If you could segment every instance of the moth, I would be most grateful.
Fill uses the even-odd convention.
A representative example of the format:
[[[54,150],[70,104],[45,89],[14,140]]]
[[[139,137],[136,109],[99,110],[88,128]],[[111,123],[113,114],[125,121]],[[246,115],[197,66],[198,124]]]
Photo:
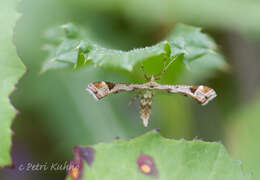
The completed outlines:
[[[156,82],[159,78],[155,76],[151,76],[149,79],[145,74],[146,79],[148,79],[148,82],[141,84],[120,83],[116,83],[103,81],[94,82],[88,85],[86,89],[88,91],[92,94],[95,99],[99,100],[103,98],[108,95],[113,94],[120,92],[127,91],[133,91],[142,90],[146,92],[141,96],[140,105],[140,116],[142,120],[144,126],[147,127],[151,112],[152,98],[153,94],[152,91],[157,90],[161,91],[165,91],[169,93],[175,93],[184,95],[190,97],[194,99],[202,105],[205,105],[217,96],[214,90],[206,86],[201,85],[197,86],[181,85],[176,85],[160,84]],[[165,72],[170,63],[163,69],[163,70],[159,77]]]

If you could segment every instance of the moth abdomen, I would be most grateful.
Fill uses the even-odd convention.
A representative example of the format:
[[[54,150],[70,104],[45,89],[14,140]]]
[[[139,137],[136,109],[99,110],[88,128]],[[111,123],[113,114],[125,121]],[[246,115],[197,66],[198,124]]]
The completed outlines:
[[[150,117],[151,112],[152,98],[152,92],[150,91],[146,91],[144,95],[142,97],[140,103],[140,116],[142,120],[145,127],[148,125],[148,121]]]

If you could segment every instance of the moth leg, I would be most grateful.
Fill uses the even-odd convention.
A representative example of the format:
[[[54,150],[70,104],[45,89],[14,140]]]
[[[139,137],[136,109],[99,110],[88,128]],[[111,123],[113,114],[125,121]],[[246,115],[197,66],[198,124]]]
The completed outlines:
[[[150,78],[148,77],[144,69],[144,65],[142,63],[141,68],[141,70],[143,73],[146,80],[147,81],[149,81]]]
[[[134,101],[135,101],[141,98],[141,93],[137,94],[135,94],[134,97],[131,98],[128,104],[128,106],[132,105]]]

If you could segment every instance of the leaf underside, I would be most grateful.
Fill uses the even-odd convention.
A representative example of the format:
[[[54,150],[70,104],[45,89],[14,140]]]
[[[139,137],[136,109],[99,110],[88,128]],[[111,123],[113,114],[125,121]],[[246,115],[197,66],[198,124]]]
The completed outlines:
[[[180,60],[185,64],[188,65],[194,61],[208,55],[215,57],[214,68],[220,69],[225,67],[225,62],[222,56],[217,53],[217,47],[213,40],[208,36],[206,34],[202,33],[200,28],[198,28],[182,24],[178,24],[165,40],[158,43],[158,44],[148,47],[135,49],[128,51],[124,51],[104,48],[92,41],[91,38],[87,31],[75,26],[72,23],[61,26],[65,32],[62,33],[58,28],[50,33],[48,38],[53,42],[45,46],[45,49],[49,51],[49,56],[45,62],[42,69],[43,72],[49,69],[55,69],[69,67],[76,69],[87,64],[94,64],[95,66],[107,68],[128,70],[129,72],[138,71],[139,65],[145,62],[153,63],[159,61],[162,65],[164,60],[168,61],[174,57]]]

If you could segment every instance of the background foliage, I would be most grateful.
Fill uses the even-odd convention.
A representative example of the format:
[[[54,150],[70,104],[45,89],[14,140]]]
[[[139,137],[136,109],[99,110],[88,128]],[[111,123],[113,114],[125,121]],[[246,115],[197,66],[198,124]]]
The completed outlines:
[[[20,111],[20,115],[16,119],[13,128],[15,132],[13,155],[15,159],[15,164],[20,164],[26,161],[48,163],[62,161],[74,158],[71,151],[74,145],[83,144],[94,144],[101,141],[110,142],[117,136],[127,138],[139,135],[155,127],[160,127],[162,135],[169,137],[191,139],[197,137],[209,141],[220,141],[224,143],[233,157],[242,160],[254,175],[254,179],[259,179],[260,168],[257,159],[259,159],[257,141],[259,137],[258,129],[259,86],[260,82],[259,63],[259,47],[260,27],[259,21],[260,11],[260,1],[225,0],[215,1],[197,0],[193,2],[184,0],[140,1],[80,1],[24,0],[18,7],[23,16],[18,22],[15,29],[15,42],[18,53],[29,70],[18,85],[18,90],[10,96],[13,103]],[[215,89],[219,96],[212,103],[205,107],[201,107],[191,100],[180,96],[171,96],[157,95],[154,100],[151,123],[148,129],[144,129],[139,118],[137,109],[138,104],[127,105],[133,95],[128,94],[121,94],[107,98],[102,102],[98,103],[84,91],[86,85],[94,80],[104,80],[127,82],[137,81],[133,76],[125,71],[114,71],[97,68],[81,68],[73,72],[69,69],[47,72],[41,75],[39,73],[44,62],[47,57],[47,52],[41,49],[50,40],[46,38],[46,33],[53,33],[49,29],[69,22],[79,24],[91,33],[91,37],[102,46],[113,49],[128,50],[149,45],[153,45],[165,38],[174,27],[177,22],[200,26],[205,32],[209,32],[216,40],[225,56],[229,66],[225,71],[214,70],[206,64],[198,64],[190,71],[186,69],[182,76],[177,76],[179,68],[169,70],[172,76],[166,76],[165,82],[188,84],[206,84]],[[65,171],[23,173],[16,170],[1,170],[2,179],[13,179],[19,177],[19,179],[64,179]],[[213,57],[203,57],[209,60],[214,61]]]
[[[25,67],[17,56],[15,47],[13,43],[13,29],[15,24],[18,17],[18,13],[16,12],[15,7],[17,5],[15,1],[11,0],[12,1],[6,1],[1,3],[0,10],[1,11],[0,18],[1,25],[0,26],[0,87],[0,167],[11,165],[11,159],[10,155],[11,149],[11,134],[12,136],[11,128],[11,124],[12,120],[17,112],[11,104],[9,98],[10,93],[15,89],[15,85],[20,77],[22,76],[25,71]]]

